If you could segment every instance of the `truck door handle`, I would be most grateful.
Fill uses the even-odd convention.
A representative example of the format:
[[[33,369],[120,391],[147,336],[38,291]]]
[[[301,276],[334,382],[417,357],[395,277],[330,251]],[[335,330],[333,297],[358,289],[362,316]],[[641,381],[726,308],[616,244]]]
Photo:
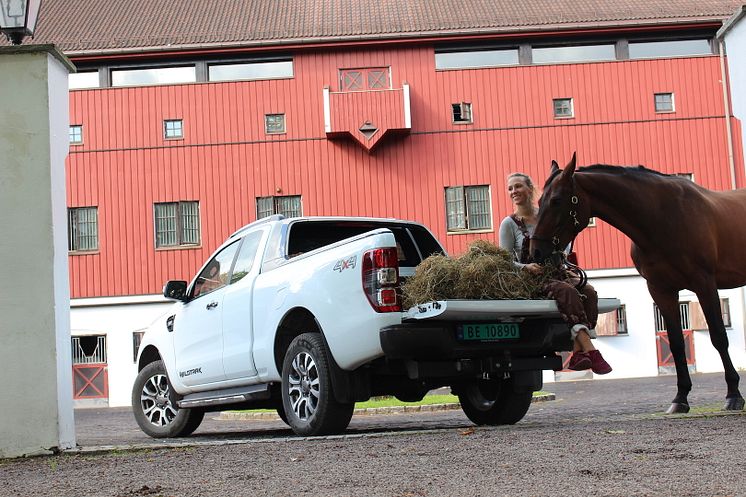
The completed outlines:
[[[216,308],[218,305],[219,304],[215,301],[214,301],[212,302],[211,302],[206,305],[206,309],[209,310]]]

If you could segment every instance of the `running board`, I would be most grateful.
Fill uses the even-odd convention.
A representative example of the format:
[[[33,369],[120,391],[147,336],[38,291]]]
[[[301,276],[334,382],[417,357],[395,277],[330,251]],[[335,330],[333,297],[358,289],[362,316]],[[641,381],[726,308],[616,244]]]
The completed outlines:
[[[187,408],[211,406],[215,405],[239,403],[248,401],[270,399],[269,383],[205,392],[201,392],[187,395],[177,402],[180,408]]]

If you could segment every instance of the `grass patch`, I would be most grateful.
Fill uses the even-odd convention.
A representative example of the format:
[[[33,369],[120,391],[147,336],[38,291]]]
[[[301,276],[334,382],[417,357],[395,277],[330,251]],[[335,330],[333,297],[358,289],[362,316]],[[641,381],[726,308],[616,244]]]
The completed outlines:
[[[399,400],[392,396],[374,397],[366,401],[356,403],[355,408],[360,409],[390,407],[428,405],[443,404],[449,404],[458,403],[458,397],[451,394],[433,394],[431,395],[426,395],[422,400],[414,402],[404,402]],[[272,409],[256,409],[254,410],[237,410],[231,412],[276,412]],[[550,394],[544,391],[538,391],[533,393],[534,397]]]

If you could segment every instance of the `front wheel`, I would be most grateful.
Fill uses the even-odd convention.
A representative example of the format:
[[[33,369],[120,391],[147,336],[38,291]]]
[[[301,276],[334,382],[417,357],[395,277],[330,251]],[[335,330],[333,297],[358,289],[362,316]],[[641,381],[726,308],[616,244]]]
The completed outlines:
[[[458,391],[458,396],[462,409],[468,418],[477,425],[497,425],[514,424],[523,418],[528,410],[532,401],[533,391],[514,391],[512,379],[504,379],[502,380],[479,380],[464,386]]]
[[[331,360],[322,336],[317,333],[304,333],[292,341],[285,355],[282,371],[282,396],[284,411],[289,425],[296,434],[306,436],[337,434],[343,432],[350,422],[354,409],[354,403],[341,403],[335,400],[332,384],[332,371],[330,365]]]
[[[196,430],[204,418],[204,411],[196,409],[182,409],[177,406],[163,363],[159,360],[151,363],[144,367],[137,376],[132,390],[132,408],[137,423],[146,434],[155,438],[167,438],[187,436]]]

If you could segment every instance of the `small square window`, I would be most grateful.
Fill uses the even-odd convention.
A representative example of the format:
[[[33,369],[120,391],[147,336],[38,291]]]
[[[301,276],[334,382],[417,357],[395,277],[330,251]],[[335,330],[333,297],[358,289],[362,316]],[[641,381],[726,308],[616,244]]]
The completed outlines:
[[[673,93],[655,93],[654,96],[655,113],[670,113],[675,111],[674,106],[674,97]]]
[[[183,138],[183,120],[179,119],[177,120],[164,120],[164,139],[179,139]]]
[[[573,98],[560,98],[558,99],[553,99],[553,103],[554,115],[555,118],[570,118],[574,117]]]
[[[472,104],[465,102],[458,103],[452,104],[452,113],[453,123],[457,123],[464,124],[473,122],[472,115]]]
[[[591,217],[589,218],[588,227],[595,227],[596,225],[596,219],[595,217]]]
[[[687,179],[693,182],[694,182],[694,177],[693,173],[676,173],[673,175]]]
[[[70,125],[69,130],[69,144],[83,144],[83,125]]]
[[[267,134],[281,134],[286,132],[285,123],[285,114],[265,114],[265,130]]]

